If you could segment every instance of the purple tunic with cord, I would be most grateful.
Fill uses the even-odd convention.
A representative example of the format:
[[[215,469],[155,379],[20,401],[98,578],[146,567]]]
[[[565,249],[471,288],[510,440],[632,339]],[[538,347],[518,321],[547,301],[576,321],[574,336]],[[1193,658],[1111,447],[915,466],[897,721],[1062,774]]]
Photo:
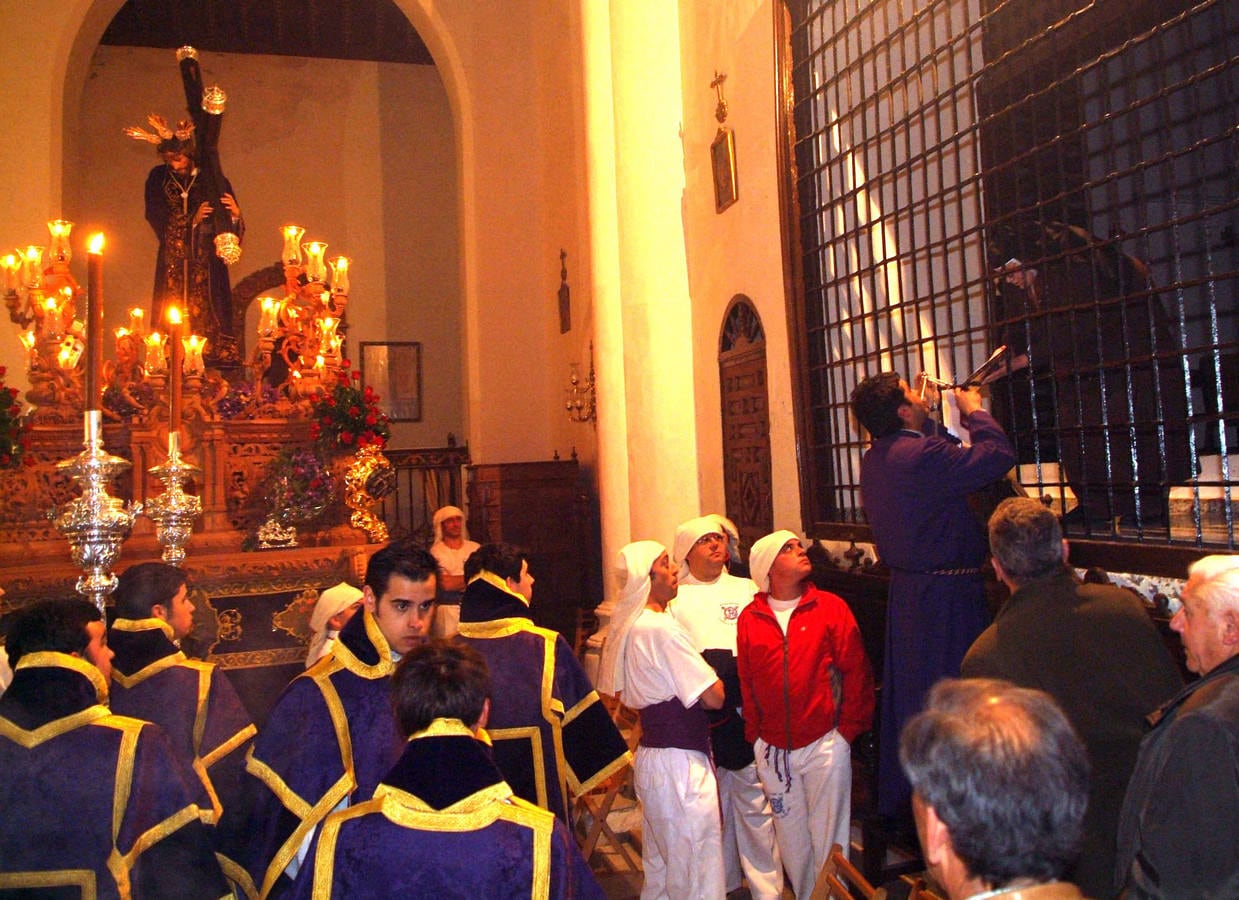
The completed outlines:
[[[963,446],[944,433],[937,422],[927,421],[924,433],[904,429],[874,441],[863,457],[861,471],[862,504],[875,538],[879,558],[890,570],[879,734],[879,813],[891,817],[909,815],[910,788],[898,761],[899,734],[905,722],[921,709],[927,690],[940,678],[958,676],[964,654],[989,621],[981,569],[988,552],[986,533],[967,503],[967,495],[1001,478],[1015,463],[1013,448],[1001,428],[988,413],[979,409],[965,420],[973,445]]]

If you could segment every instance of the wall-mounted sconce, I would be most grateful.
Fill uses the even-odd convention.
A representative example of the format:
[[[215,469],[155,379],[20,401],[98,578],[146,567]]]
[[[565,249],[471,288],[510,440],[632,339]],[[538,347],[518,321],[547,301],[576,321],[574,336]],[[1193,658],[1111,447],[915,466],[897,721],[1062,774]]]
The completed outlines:
[[[596,422],[595,370],[593,360],[593,346],[591,341],[589,352],[589,361],[588,374],[582,379],[578,363],[571,363],[570,368],[569,385],[565,390],[566,395],[565,408],[570,420],[576,422]]]

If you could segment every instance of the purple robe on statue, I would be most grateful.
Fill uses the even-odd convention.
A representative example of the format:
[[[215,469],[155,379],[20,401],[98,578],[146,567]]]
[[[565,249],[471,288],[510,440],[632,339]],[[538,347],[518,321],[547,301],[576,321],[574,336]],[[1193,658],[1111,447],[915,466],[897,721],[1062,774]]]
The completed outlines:
[[[193,774],[174,752],[161,728],[148,722],[112,714],[104,704],[108,690],[99,670],[78,657],[56,652],[36,652],[21,656],[11,686],[0,700],[0,883],[0,896],[130,898],[220,898],[228,891],[192,794],[200,791]]]
[[[280,895],[290,883],[284,872],[302,844],[337,805],[369,799],[382,778],[400,756],[404,743],[397,728],[390,697],[390,677],[395,667],[390,648],[371,614],[363,609],[343,628],[330,653],[287,685],[255,741],[247,762],[252,795],[247,804],[251,842],[244,862],[253,884],[238,881],[247,893]],[[224,822],[229,823],[229,810],[225,810]]]
[[[459,636],[485,657],[493,685],[488,732],[495,743],[494,760],[517,796],[553,812],[567,824],[569,796],[586,793],[632,761],[627,745],[565,639],[558,632],[534,626],[523,598],[507,590],[502,579],[485,571],[468,584],[462,601]]]
[[[1003,477],[1015,463],[1013,448],[999,425],[987,412],[978,410],[966,420],[973,445],[965,446],[937,433],[940,426],[931,420],[926,423],[926,434],[905,429],[874,441],[862,459],[861,478],[862,505],[874,534],[879,559],[890,569],[879,735],[879,813],[890,817],[910,816],[910,788],[897,758],[900,732],[905,722],[922,708],[926,693],[939,678],[957,676],[966,651],[989,622],[981,568],[988,554],[986,533],[968,504],[967,495]]]
[[[603,898],[603,894],[566,827],[549,812],[513,796],[482,742],[458,719],[436,719],[427,730],[411,737],[401,758],[376,789],[373,799],[330,815],[318,833],[293,888],[293,898],[344,898],[360,900],[394,897],[477,898],[541,897],[546,898]]]

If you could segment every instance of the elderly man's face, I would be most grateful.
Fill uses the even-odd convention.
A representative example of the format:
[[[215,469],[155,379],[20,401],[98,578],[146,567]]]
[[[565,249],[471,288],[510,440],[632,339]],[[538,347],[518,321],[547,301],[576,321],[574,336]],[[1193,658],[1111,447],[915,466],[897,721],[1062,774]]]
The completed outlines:
[[[1231,618],[1224,613],[1211,612],[1196,592],[1199,582],[1198,578],[1190,578],[1185,587],[1181,598],[1182,606],[1170,622],[1170,627],[1180,635],[1184,646],[1188,670],[1204,676],[1234,654],[1235,647],[1226,642],[1227,630],[1236,627]]]

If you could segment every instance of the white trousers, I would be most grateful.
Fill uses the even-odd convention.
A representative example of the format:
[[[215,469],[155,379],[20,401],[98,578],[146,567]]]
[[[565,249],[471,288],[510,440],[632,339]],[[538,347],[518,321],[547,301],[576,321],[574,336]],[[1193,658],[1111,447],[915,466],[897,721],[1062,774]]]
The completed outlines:
[[[834,729],[805,747],[788,751],[772,747],[759,738],[754,745],[757,771],[773,813],[778,848],[797,899],[808,900],[813,890],[817,876],[835,842],[847,849],[850,841],[851,766],[849,745]]]
[[[780,900],[783,887],[783,870],[776,844],[773,816],[754,763],[738,770],[716,769],[723,820],[723,850],[727,892],[741,887],[741,875],[746,879],[753,900]]]
[[[725,897],[718,790],[713,768],[705,754],[676,748],[649,748],[641,746],[636,753],[634,763],[634,786],[642,807],[642,861],[644,872],[641,900],[720,900]]]

